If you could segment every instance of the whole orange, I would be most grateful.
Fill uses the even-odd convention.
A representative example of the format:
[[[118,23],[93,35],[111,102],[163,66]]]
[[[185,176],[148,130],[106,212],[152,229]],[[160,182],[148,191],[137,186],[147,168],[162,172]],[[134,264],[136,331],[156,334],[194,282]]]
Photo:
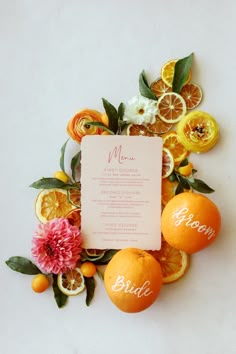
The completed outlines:
[[[151,306],[156,299],[160,291],[162,284],[162,274],[160,265],[156,259],[146,251],[135,248],[127,248],[117,252],[108,264],[104,274],[104,282],[107,293],[112,302],[122,311],[130,313],[140,312]]]
[[[216,205],[207,197],[197,193],[189,193],[185,192],[177,195],[170,200],[165,207],[162,213],[161,222],[161,227],[164,238],[171,246],[184,251],[190,254],[201,250],[210,245],[216,238],[219,232],[221,224],[221,218],[220,213]]]
[[[32,280],[32,290],[35,292],[40,293],[45,291],[49,286],[49,280],[47,276],[43,274],[37,274]]]

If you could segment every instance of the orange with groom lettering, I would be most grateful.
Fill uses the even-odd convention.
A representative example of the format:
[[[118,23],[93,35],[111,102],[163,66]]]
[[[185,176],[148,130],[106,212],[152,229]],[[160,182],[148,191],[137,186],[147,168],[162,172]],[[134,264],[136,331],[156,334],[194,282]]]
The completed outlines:
[[[117,252],[108,264],[104,274],[104,284],[108,295],[112,302],[122,311],[130,313],[140,312],[151,306],[158,296],[162,285],[162,274],[159,262],[151,255],[147,252],[143,250],[135,248],[127,248]]]
[[[165,240],[174,248],[185,251],[187,253],[191,254],[201,250],[209,246],[217,237],[219,233],[221,225],[221,218],[219,210],[215,203],[205,196],[197,193],[188,193],[184,192],[177,195],[170,200],[165,207],[162,213],[161,224],[162,233]]]

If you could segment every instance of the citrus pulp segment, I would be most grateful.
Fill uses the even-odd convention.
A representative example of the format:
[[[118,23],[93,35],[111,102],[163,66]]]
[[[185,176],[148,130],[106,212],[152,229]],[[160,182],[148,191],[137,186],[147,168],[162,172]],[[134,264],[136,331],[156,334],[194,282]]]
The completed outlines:
[[[162,245],[160,250],[149,251],[150,254],[154,256],[160,264],[162,270],[163,278],[163,283],[165,284],[174,282],[181,278],[185,273],[189,265],[189,255],[185,252],[172,247],[167,242],[163,240]]]
[[[35,206],[35,211],[36,215],[40,222],[44,223],[55,218],[59,218],[63,217],[69,213],[74,207],[71,203],[68,202],[67,191],[60,189],[46,189],[41,191],[38,195],[36,199]]]
[[[167,178],[165,177],[171,176],[169,175],[173,172],[174,166],[174,159],[172,154],[168,148],[163,147],[162,152],[162,179]]]
[[[189,153],[183,145],[179,140],[176,132],[172,131],[168,132],[162,136],[163,142],[163,147],[169,149],[172,154],[173,155],[175,164],[178,164],[187,157]]]
[[[189,83],[189,84],[184,85],[180,93],[180,94],[184,99],[188,110],[196,108],[201,102],[202,100],[202,96],[203,96],[201,88],[197,85],[193,83]]]
[[[164,93],[172,91],[171,90],[171,88],[160,78],[159,78],[153,82],[150,87],[153,92],[156,96],[158,98],[164,94]]]
[[[171,123],[176,123],[180,121],[185,115],[187,110],[185,101],[182,96],[178,94],[173,92],[169,92],[162,95],[159,99],[157,105],[159,112],[159,116],[164,122]]]
[[[206,152],[214,146],[218,140],[219,136],[219,128],[217,123],[213,117],[206,112],[198,111],[194,111],[187,114],[177,125],[176,130],[179,140],[187,150],[194,152]]]
[[[85,289],[85,283],[83,275],[80,269],[79,268],[75,268],[65,273],[58,274],[57,279],[58,288],[59,288],[62,293],[68,296],[78,295],[80,293]]]

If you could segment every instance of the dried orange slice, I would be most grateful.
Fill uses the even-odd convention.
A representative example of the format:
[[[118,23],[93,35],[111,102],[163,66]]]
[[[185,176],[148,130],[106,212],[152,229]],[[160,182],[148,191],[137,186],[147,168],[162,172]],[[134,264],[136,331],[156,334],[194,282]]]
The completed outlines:
[[[153,92],[156,96],[158,98],[164,94],[164,93],[172,91],[171,90],[171,88],[160,78],[159,78],[153,82],[150,87]]]
[[[171,181],[167,178],[163,179],[162,180],[162,188],[161,197],[162,205],[165,206],[168,202],[170,200],[175,196],[175,191],[177,187],[178,183],[177,181]]]
[[[97,249],[86,249],[84,250],[87,256],[86,259],[89,260],[93,261],[101,259],[104,255],[106,251],[107,250]]]
[[[154,136],[157,134],[152,133],[147,127],[143,125],[133,124],[129,124],[127,128],[127,130],[126,135],[133,136]]]
[[[168,123],[163,121],[163,120],[158,117],[160,116],[156,116],[156,120],[155,123],[151,124],[147,124],[147,129],[151,132],[159,135],[165,133],[169,131],[173,125],[172,123]]]
[[[158,101],[157,106],[159,110],[159,115],[161,119],[165,122],[170,123],[175,123],[181,120],[185,115],[187,110],[185,101],[182,96],[178,94],[173,92],[163,94]]]
[[[163,239],[161,249],[158,251],[149,251],[160,264],[163,276],[163,283],[167,284],[176,281],[182,277],[185,273],[188,268],[189,264],[189,255],[183,251],[175,249],[171,246],[165,241]]]
[[[175,60],[171,60],[164,64],[161,69],[161,78],[167,86],[172,87],[173,80],[174,76],[175,65],[178,60],[177,59]],[[189,83],[189,82],[191,79],[191,70],[190,70],[187,78],[185,84]]]
[[[83,275],[80,269],[79,268],[75,268],[75,269],[69,271],[65,273],[58,274],[57,279],[58,288],[59,288],[62,293],[68,296],[78,295],[80,293],[85,289],[85,283]]]
[[[180,93],[180,94],[184,99],[188,110],[195,108],[199,105],[202,99],[202,92],[201,87],[193,83],[189,83],[184,86],[183,87]]]
[[[209,114],[205,112],[199,111],[195,111],[186,115],[182,121],[178,123],[176,128],[178,139],[183,146],[188,150],[194,152],[206,152],[214,146],[218,140],[219,136],[219,128],[217,123],[213,117]]]
[[[162,150],[162,178],[166,178],[167,177],[173,172],[174,166],[174,159],[172,154],[169,149],[168,149],[164,147]]]
[[[184,146],[178,139],[177,133],[173,131],[169,131],[171,132],[168,132],[162,136],[163,142],[163,147],[165,147],[170,150],[174,158],[174,161],[176,165],[178,164],[188,156],[189,152]]]
[[[68,202],[67,191],[60,189],[47,189],[41,191],[38,195],[36,199],[35,206],[35,211],[36,215],[40,222],[44,223],[55,218],[65,217],[74,207],[71,203]]]
[[[77,188],[73,188],[69,189],[68,194],[68,198],[69,200],[74,206],[79,207],[80,207],[81,192],[80,188],[80,184],[78,184],[78,190]]]
[[[81,227],[81,210],[77,208],[73,210],[72,210],[65,216],[68,220],[71,225],[76,226],[79,228]]]

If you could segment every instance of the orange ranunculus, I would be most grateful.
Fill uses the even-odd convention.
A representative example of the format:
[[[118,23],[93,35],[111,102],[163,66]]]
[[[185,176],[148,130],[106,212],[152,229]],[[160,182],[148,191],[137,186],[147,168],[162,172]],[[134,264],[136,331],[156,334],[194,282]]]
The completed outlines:
[[[88,122],[95,122],[93,121],[101,122],[101,118],[102,114],[99,112],[95,110],[89,109],[84,109],[76,113],[76,114],[68,123],[67,128],[67,132],[72,139],[80,143],[84,135],[99,135],[104,131],[100,128],[95,126],[89,126]]]

